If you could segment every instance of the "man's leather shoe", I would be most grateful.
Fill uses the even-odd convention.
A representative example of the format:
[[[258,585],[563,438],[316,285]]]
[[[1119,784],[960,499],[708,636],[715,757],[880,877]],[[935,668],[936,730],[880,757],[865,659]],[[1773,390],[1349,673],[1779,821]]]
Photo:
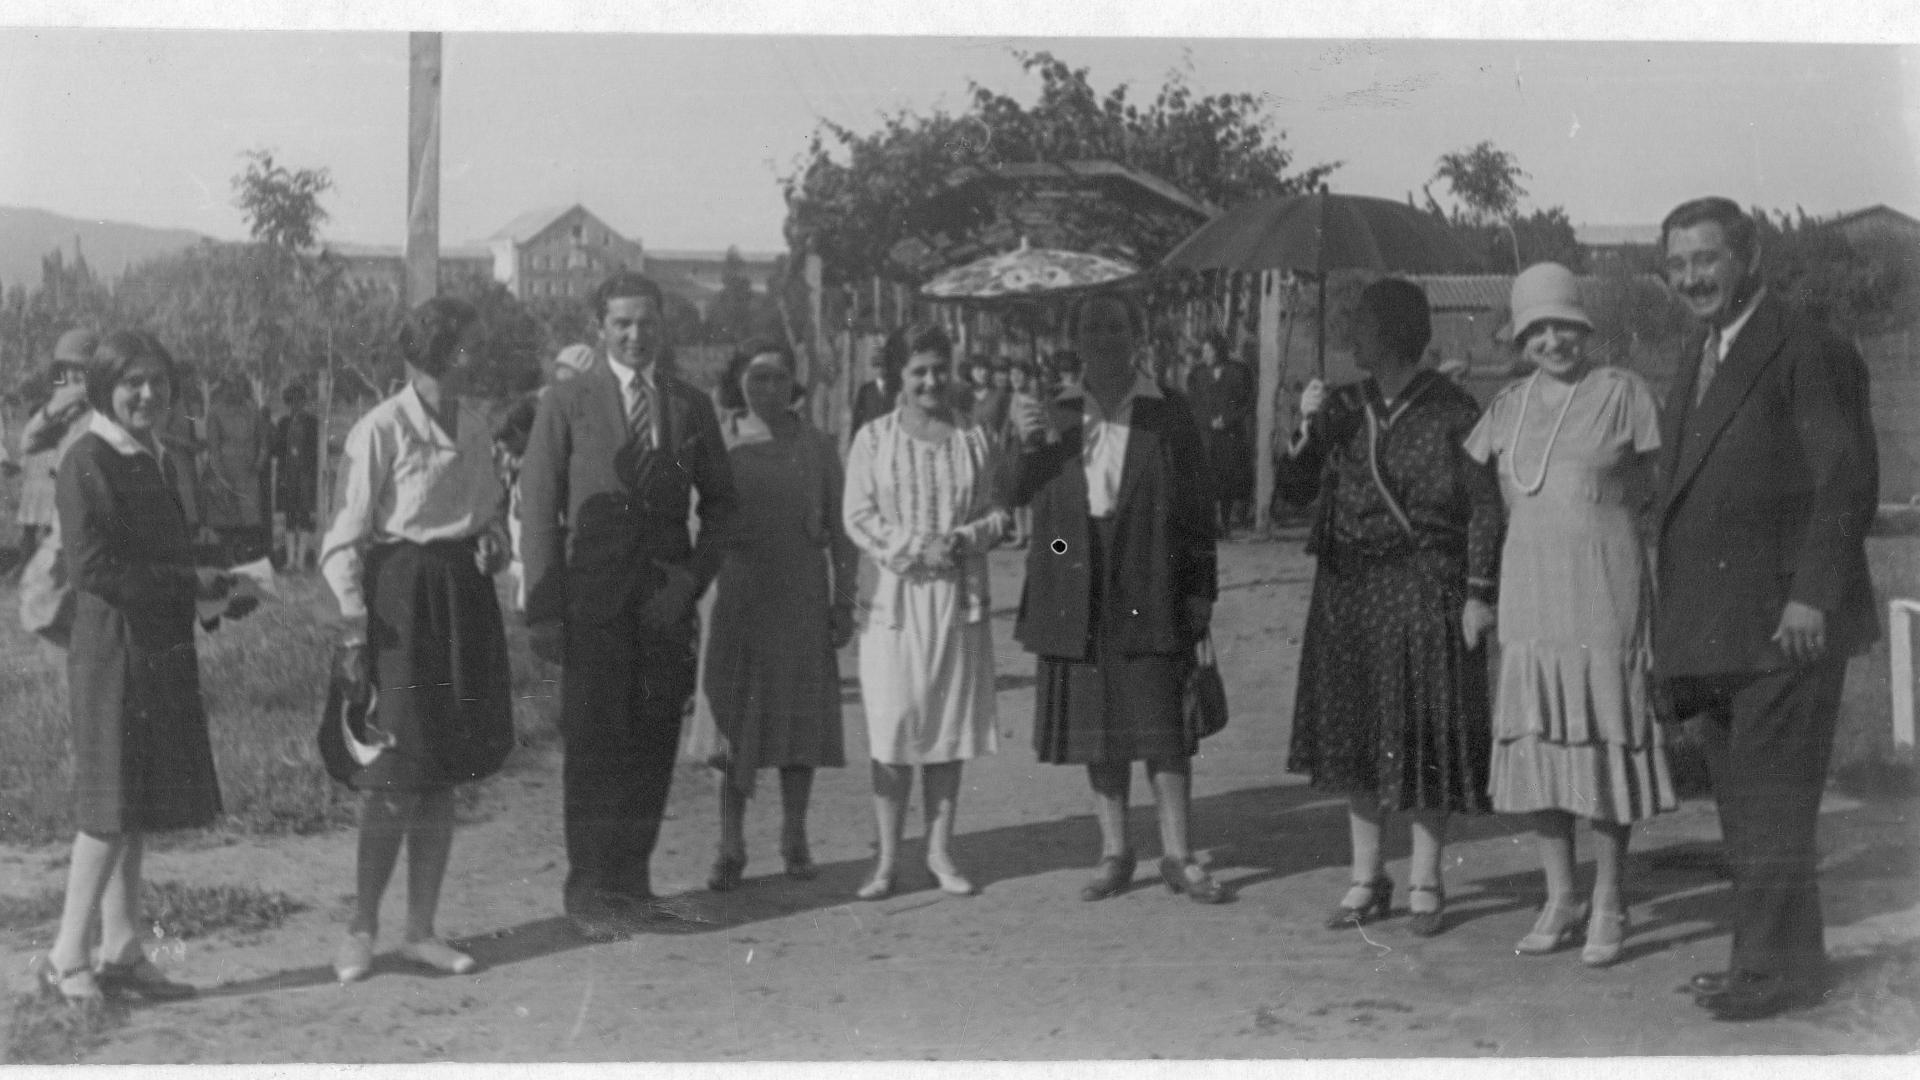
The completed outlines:
[[[1695,1002],[1711,1011],[1717,1020],[1742,1021],[1770,1018],[1810,999],[1810,988],[1778,976],[1761,975],[1745,972],[1729,973],[1719,990],[1698,995]]]

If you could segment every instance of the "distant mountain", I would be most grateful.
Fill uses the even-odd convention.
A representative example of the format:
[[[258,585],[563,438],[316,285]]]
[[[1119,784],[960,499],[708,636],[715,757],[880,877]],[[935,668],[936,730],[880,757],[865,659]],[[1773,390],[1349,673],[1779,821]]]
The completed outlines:
[[[41,259],[57,248],[72,260],[77,236],[81,252],[96,276],[110,282],[130,265],[149,258],[182,250],[207,238],[200,233],[176,229],[158,229],[134,224],[73,218],[38,209],[0,206],[0,286],[26,285],[36,288],[41,278]]]

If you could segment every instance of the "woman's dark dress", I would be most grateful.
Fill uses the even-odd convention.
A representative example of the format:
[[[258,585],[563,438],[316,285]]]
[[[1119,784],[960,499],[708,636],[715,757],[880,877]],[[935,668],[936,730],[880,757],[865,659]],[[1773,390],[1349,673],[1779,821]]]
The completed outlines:
[[[1475,400],[1444,378],[1422,370],[1389,410],[1373,382],[1339,391],[1300,456],[1277,463],[1279,495],[1296,504],[1318,498],[1313,546],[1319,558],[1302,651],[1288,771],[1308,774],[1314,787],[1351,793],[1375,793],[1382,808],[1487,811],[1491,729],[1487,650],[1466,648],[1461,622],[1468,577],[1494,582],[1505,515],[1492,469],[1473,462],[1461,447],[1480,414]],[[1374,479],[1377,471],[1412,526],[1402,526]]]
[[[316,523],[316,497],[319,444],[319,424],[314,414],[301,411],[282,416],[274,427],[272,454],[278,464],[276,475],[278,508],[285,513],[286,528],[296,531],[313,531]]]
[[[77,602],[68,656],[76,825],[94,836],[203,827],[214,823],[222,810],[198,680],[194,633],[194,583],[186,522],[173,477],[150,454],[123,455],[96,433],[78,438],[61,463],[56,489],[64,549]]]

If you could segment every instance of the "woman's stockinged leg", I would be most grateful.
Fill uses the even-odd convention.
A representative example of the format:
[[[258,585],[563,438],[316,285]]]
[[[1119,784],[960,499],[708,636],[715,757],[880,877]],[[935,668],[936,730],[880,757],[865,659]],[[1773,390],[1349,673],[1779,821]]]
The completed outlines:
[[[406,828],[408,863],[408,916],[405,940],[411,942],[435,938],[435,919],[442,885],[449,862],[454,828],[454,792],[450,787],[418,794]]]
[[[874,878],[891,878],[896,872],[899,848],[903,834],[906,805],[910,794],[913,770],[911,766],[891,765],[874,761],[871,766],[878,839],[878,854]]]
[[[1595,841],[1595,876],[1592,895],[1593,911],[1617,914],[1625,910],[1623,891],[1625,868],[1631,833],[1631,824],[1596,820],[1590,822]]]
[[[135,831],[123,834],[120,850],[100,902],[101,954],[102,961],[131,962],[142,958],[140,943],[144,935],[140,907],[144,837]]]
[[[355,913],[349,927],[350,933],[373,935],[377,933],[381,902],[406,835],[407,820],[412,807],[412,797],[375,791],[367,793],[362,803],[356,867],[357,885]]]
[[[1147,773],[1155,792],[1157,817],[1161,836],[1163,855],[1185,862],[1191,857],[1189,826],[1191,803],[1191,759],[1184,755],[1147,761]]]
[[[1101,832],[1101,857],[1118,857],[1132,850],[1127,835],[1127,816],[1132,762],[1090,763],[1087,769],[1094,800],[1095,816]]]
[[[58,970],[71,971],[88,967],[91,961],[91,931],[105,892],[118,864],[125,840],[120,833],[102,837],[79,831],[74,839],[61,920],[55,941],[49,951],[49,959]]]
[[[950,874],[957,873],[951,858],[951,844],[955,826],[962,767],[960,761],[922,766],[922,777],[928,865]]]
[[[1438,911],[1442,903],[1442,860],[1449,816],[1445,810],[1419,810],[1411,812],[1412,852],[1409,868],[1409,909],[1416,913]]]
[[[1570,905],[1575,887],[1575,853],[1572,815],[1560,810],[1543,810],[1532,815],[1537,848],[1543,871],[1547,907],[1562,907]]]
[[[1380,876],[1384,869],[1381,835],[1385,814],[1373,792],[1355,793],[1349,795],[1348,813],[1351,853],[1351,882],[1367,883]]]

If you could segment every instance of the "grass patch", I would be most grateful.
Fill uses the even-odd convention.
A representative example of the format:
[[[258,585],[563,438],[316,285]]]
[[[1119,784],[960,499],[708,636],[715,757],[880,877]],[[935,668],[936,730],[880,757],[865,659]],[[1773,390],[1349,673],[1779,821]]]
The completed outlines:
[[[145,883],[141,894],[144,912],[159,936],[181,940],[203,938],[224,932],[257,933],[276,928],[290,916],[309,909],[308,905],[278,891],[268,891],[249,886],[198,886],[166,881]]]
[[[226,817],[217,831],[248,834],[309,834],[354,825],[359,797],[327,778],[314,741],[332,649],[333,600],[316,573],[281,577],[284,602],[266,605],[247,619],[199,638],[201,684]],[[16,592],[10,584],[0,590],[0,639],[0,701],[7,704],[6,722],[0,725],[0,842],[35,845],[68,840],[72,836],[71,791],[64,653],[23,631],[14,617]],[[556,739],[558,671],[534,662],[516,617],[508,615],[515,716],[522,745],[541,746]],[[477,805],[479,795],[466,784],[462,798]]]
[[[0,931],[17,933],[32,930],[58,921],[63,908],[64,894],[60,889],[44,889],[31,896],[23,897],[0,895]]]
[[[105,1043],[112,1032],[125,1024],[129,1009],[122,1003],[103,1001],[76,1006],[45,996],[36,988],[35,992],[15,995],[8,1027],[5,1061],[12,1064],[74,1064]]]
[[[214,886],[188,885],[173,881],[145,881],[142,888],[142,922],[153,927],[157,936],[163,939],[192,940],[226,932],[253,934],[276,928],[289,917],[309,909],[308,905],[282,892],[264,890],[250,886]],[[0,896],[0,931],[23,933],[52,928],[61,915],[64,897],[62,890],[49,888],[27,897]]]

